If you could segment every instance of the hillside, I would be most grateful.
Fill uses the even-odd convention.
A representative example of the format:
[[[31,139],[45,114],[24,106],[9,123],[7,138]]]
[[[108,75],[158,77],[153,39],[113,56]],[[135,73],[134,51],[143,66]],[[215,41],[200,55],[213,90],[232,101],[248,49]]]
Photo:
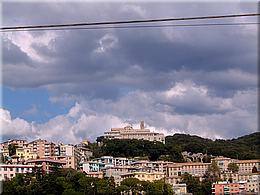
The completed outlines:
[[[245,159],[260,159],[259,149],[260,147],[260,133],[259,132],[229,140],[213,140],[204,138],[197,136],[186,134],[175,134],[172,136],[167,136],[165,145],[159,142],[152,142],[144,140],[107,140],[102,138],[103,145],[98,147],[95,143],[91,146],[94,151],[94,156],[99,157],[103,155],[119,156],[126,157],[137,157],[135,156],[147,157],[151,160],[157,160],[159,159],[179,162],[183,161],[182,157],[181,152],[186,151],[194,153],[206,153],[209,155],[220,156],[224,156],[232,158]],[[100,137],[96,139],[101,141]]]
[[[220,140],[218,139],[214,141],[209,139],[202,138],[198,136],[194,136],[186,134],[175,134],[172,136],[166,136],[166,144],[179,146],[181,149],[181,151],[186,151],[194,153],[199,153],[197,152],[205,153],[217,156],[224,156],[232,158],[245,159],[259,159],[260,157],[259,151],[260,147],[260,132],[247,135],[235,139],[227,140]]]

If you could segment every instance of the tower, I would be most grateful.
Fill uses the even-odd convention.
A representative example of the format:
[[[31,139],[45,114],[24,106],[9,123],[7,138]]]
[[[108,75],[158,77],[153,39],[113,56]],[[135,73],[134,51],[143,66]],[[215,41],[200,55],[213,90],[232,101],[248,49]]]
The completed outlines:
[[[145,128],[144,123],[144,121],[141,121],[140,124],[140,129],[144,129]]]

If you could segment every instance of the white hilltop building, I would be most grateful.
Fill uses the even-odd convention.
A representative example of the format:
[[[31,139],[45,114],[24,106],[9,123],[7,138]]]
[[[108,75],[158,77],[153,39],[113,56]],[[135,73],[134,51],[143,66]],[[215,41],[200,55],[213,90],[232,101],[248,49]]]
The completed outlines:
[[[165,143],[165,137],[163,133],[153,132],[152,133],[150,129],[145,128],[144,121],[141,121],[139,129],[135,129],[131,126],[126,126],[122,128],[111,128],[111,131],[104,132],[104,137],[108,139],[133,139],[144,140],[153,141],[157,141]]]

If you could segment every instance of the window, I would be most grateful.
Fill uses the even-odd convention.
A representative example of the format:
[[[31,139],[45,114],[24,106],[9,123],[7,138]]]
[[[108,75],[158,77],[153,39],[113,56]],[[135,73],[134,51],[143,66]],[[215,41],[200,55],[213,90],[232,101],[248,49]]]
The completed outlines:
[[[4,171],[7,171],[7,169],[8,168],[4,167]]]

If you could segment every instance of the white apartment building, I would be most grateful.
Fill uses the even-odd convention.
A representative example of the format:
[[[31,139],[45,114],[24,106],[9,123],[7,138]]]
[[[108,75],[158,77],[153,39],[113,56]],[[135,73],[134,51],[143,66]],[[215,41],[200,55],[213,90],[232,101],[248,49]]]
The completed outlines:
[[[95,161],[106,164],[106,165],[117,166],[122,166],[131,165],[134,161],[131,159],[126,158],[124,157],[120,157],[106,156],[102,156],[102,157],[95,159]]]
[[[108,139],[135,139],[153,141],[157,141],[165,143],[165,138],[164,134],[155,132],[151,132],[151,130],[145,128],[144,123],[142,120],[140,124],[140,129],[135,129],[131,126],[127,126],[122,128],[111,128],[111,131],[108,131],[104,133],[104,137]]]

